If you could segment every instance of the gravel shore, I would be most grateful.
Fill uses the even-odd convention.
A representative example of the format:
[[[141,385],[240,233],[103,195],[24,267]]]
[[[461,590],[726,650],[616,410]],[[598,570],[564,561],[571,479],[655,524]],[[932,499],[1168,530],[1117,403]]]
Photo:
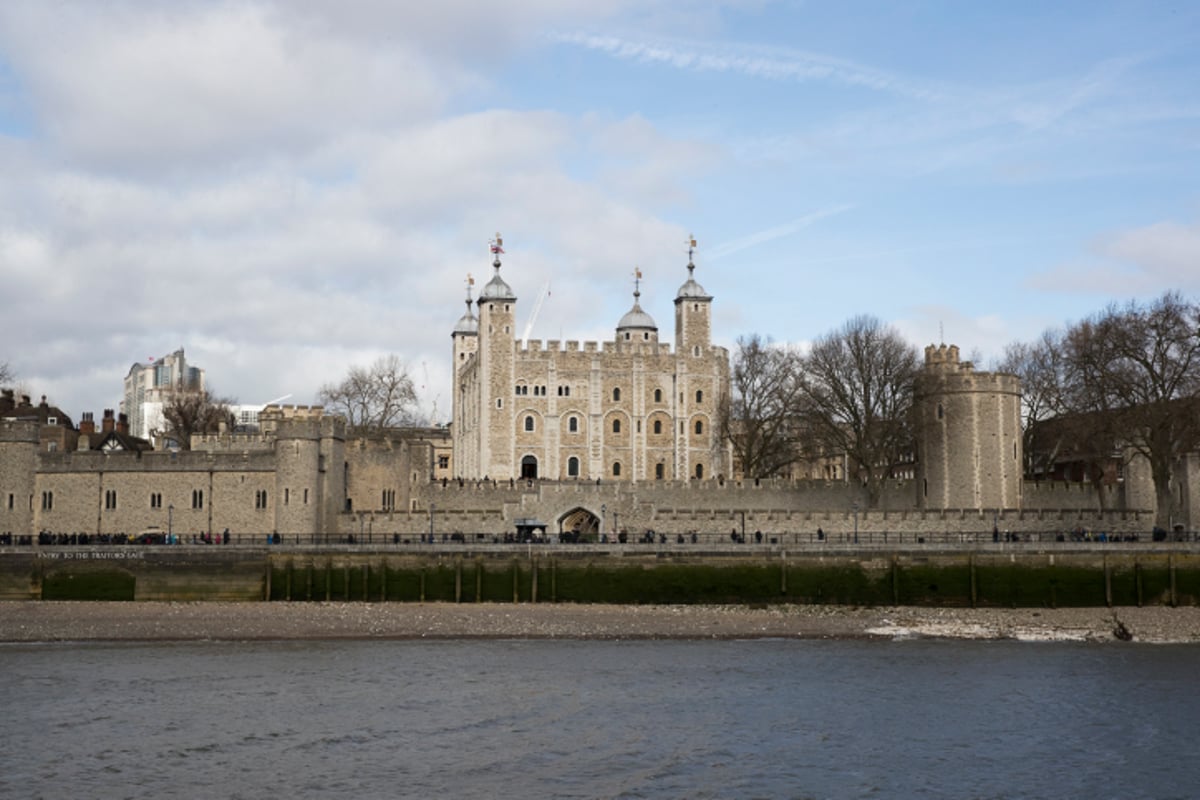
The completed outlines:
[[[905,607],[859,608],[832,606],[630,606],[546,604],[201,603],[17,602],[0,602],[0,642],[364,639],[421,639],[522,638],[543,639],[923,638],[1172,643],[1200,642],[1200,608],[1036,609],[962,609]]]

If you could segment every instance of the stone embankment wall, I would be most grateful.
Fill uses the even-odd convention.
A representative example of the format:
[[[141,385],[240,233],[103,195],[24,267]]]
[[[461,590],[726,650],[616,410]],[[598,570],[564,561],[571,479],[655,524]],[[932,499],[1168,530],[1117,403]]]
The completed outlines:
[[[730,603],[804,603],[1000,607],[1200,605],[1200,549],[1194,545],[996,545],[960,546],[762,548],[665,546],[487,546],[335,548],[259,547],[112,547],[0,548],[0,599],[215,600],[434,602]]]

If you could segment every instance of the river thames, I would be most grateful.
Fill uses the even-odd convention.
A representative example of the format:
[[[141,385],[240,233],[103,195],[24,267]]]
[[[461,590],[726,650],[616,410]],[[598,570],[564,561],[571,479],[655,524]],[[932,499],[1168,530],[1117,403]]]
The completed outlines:
[[[765,641],[365,641],[17,644],[0,645],[0,795],[6,798],[517,797],[622,798],[1191,798],[1200,784],[1198,646],[917,640],[889,641]]]

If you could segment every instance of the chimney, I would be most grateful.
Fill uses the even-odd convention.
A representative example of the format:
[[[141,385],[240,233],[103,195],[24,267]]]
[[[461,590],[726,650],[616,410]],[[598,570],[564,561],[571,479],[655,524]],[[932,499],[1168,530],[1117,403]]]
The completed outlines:
[[[123,435],[129,435],[129,427],[128,418],[125,413],[120,413],[118,416],[118,420],[116,426],[116,432]]]
[[[103,413],[102,428],[102,432],[106,434],[112,432],[115,427],[114,409],[105,409]]]
[[[95,434],[95,426],[92,412],[83,412],[81,420],[79,424],[79,434]]]

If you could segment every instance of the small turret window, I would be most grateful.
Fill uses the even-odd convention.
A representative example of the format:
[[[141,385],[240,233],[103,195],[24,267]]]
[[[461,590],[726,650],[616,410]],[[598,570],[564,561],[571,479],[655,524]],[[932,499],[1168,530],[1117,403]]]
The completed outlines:
[[[939,420],[944,418],[944,410],[943,405],[939,403],[937,407],[937,417]]]
[[[653,424],[653,434],[662,434],[662,422],[659,420],[655,420]]]
[[[572,415],[568,420],[568,430],[573,433],[578,432],[578,418]]]
[[[534,431],[534,418],[531,416],[526,416],[524,422],[524,428],[526,432],[530,432]]]
[[[614,388],[612,394],[613,402],[619,402],[621,398],[621,393],[620,388]]]
[[[697,463],[695,467],[695,477],[698,479],[702,479],[704,476],[704,469],[703,464]]]
[[[696,435],[701,435],[703,432],[703,422],[698,420],[697,420],[695,424],[695,431]]]
[[[612,468],[612,473],[613,477],[620,477],[621,473],[621,462],[614,462]]]
[[[702,403],[703,399],[703,391],[697,390],[695,394],[696,404]]]
[[[612,426],[612,432],[615,434],[619,434],[621,431],[621,423],[620,419],[614,419]]]
[[[662,389],[655,389],[654,394],[654,403],[662,403]]]

